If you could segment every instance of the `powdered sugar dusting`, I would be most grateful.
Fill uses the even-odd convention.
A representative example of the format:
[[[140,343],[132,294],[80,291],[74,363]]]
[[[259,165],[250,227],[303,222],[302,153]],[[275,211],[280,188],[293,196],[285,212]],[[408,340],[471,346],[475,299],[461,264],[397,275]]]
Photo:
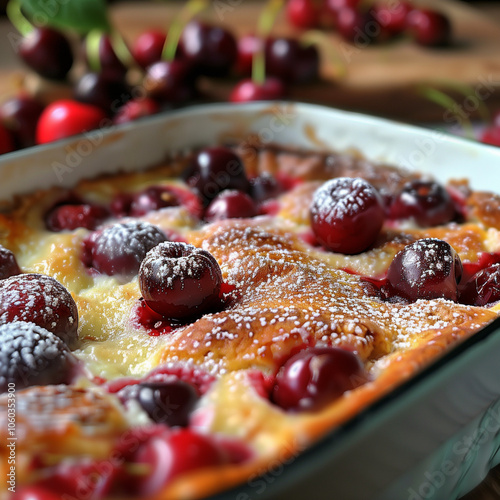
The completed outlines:
[[[235,286],[238,299],[231,307],[221,312],[207,315],[176,333],[164,351],[165,361],[171,357],[197,359],[215,372],[221,369],[238,369],[259,366],[265,369],[272,369],[295,348],[308,345],[339,345],[354,348],[363,360],[375,359],[413,342],[422,332],[457,327],[469,320],[473,309],[441,300],[421,301],[407,305],[386,303],[367,296],[358,277],[333,268],[302,251],[299,242],[292,236],[235,221],[226,221],[226,223],[209,227],[196,240],[219,260],[226,281]]]

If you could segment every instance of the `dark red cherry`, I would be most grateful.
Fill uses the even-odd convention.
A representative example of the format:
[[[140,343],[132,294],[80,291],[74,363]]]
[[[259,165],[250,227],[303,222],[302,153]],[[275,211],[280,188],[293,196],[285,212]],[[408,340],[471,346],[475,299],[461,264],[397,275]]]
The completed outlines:
[[[14,140],[15,149],[30,147],[35,144],[35,135],[38,120],[44,108],[42,104],[34,98],[28,95],[22,94],[4,101],[0,108],[0,120],[11,135]]]
[[[464,304],[478,306],[485,306],[500,300],[500,264],[497,263],[479,271],[462,286],[459,297],[459,302]]]
[[[139,269],[139,284],[142,295],[148,306],[154,311],[168,318],[175,320],[182,320],[199,316],[220,305],[222,275],[219,265],[213,256],[208,252],[187,244],[178,242],[165,242],[152,249],[146,256]]]
[[[199,74],[216,77],[222,77],[227,75],[232,68],[237,58],[237,44],[233,35],[227,30],[220,26],[207,24],[196,21],[192,21],[187,24],[182,33],[179,43],[179,49],[182,57],[191,63],[191,64]]]
[[[230,95],[229,100],[231,102],[242,102],[257,101],[278,100],[284,98],[286,94],[286,89],[284,84],[279,79],[271,77],[267,77],[263,83],[258,83],[249,78],[241,81],[235,86]]]
[[[48,213],[45,220],[47,229],[56,232],[67,230],[73,230],[79,228],[84,228],[92,230],[96,229],[103,221],[109,217],[109,213],[107,209],[101,206],[85,203],[81,204],[68,204],[58,205]]]
[[[371,10],[365,11],[355,8],[346,7],[338,11],[337,16],[337,29],[340,35],[347,41],[361,47],[368,45],[378,38],[381,33],[381,25],[375,19]]]
[[[435,226],[448,223],[454,219],[456,215],[455,205],[451,197],[444,187],[438,183],[433,181],[414,180],[407,183],[391,203],[389,211],[391,219],[404,219],[413,218],[421,227]]]
[[[127,123],[148,116],[155,114],[159,111],[160,108],[157,102],[147,97],[141,98],[134,98],[130,100],[119,109],[113,119],[113,123],[118,124]]]
[[[308,83],[317,79],[319,74],[319,66],[320,60],[318,50],[315,45],[304,45],[295,39],[289,38],[277,38],[273,39],[269,39],[266,43],[265,55],[266,59],[266,73],[277,78],[284,82],[297,83]]]
[[[61,80],[65,79],[73,64],[73,53],[68,39],[60,32],[48,27],[36,27],[24,37],[19,46],[19,54],[22,60],[32,69],[45,78],[57,80]]]
[[[20,489],[16,490],[14,494],[10,496],[10,500],[60,500],[60,495],[54,492],[50,489],[40,486],[32,485],[34,486],[25,486]]]
[[[376,189],[366,181],[360,178],[335,178],[323,184],[314,194],[311,210],[311,226],[318,242],[330,250],[341,253],[354,254],[364,251],[374,243],[383,225],[385,213],[381,197]]]
[[[34,323],[14,320],[0,325],[0,392],[6,392],[10,384],[14,384],[17,390],[36,385],[68,384],[73,381],[79,370],[79,364],[77,360],[72,354],[66,344],[55,334]]]
[[[160,423],[165,424],[171,427],[178,426],[184,427],[188,425],[190,415],[194,408],[199,398],[197,391],[193,386],[172,376],[170,380],[158,381],[147,381],[132,385],[127,386],[118,393],[118,397],[125,402],[131,399],[136,400],[142,408],[155,423]]]
[[[387,284],[390,297],[398,297],[411,302],[421,299],[435,299],[442,298],[457,302],[458,294],[458,284],[464,271],[460,258],[454,249],[445,241],[433,238],[419,240],[407,246],[395,256],[388,269],[387,276]]]
[[[376,3],[373,8],[373,14],[375,19],[380,25],[382,27],[390,33],[394,35],[401,34],[406,29],[407,23],[407,17],[413,9],[413,7],[411,3],[404,0],[393,2],[384,1]]]
[[[110,36],[106,34],[102,34],[99,41],[98,49],[98,53],[100,65],[100,72],[104,72],[112,75],[117,79],[125,78],[124,77],[128,70],[127,66],[121,61],[114,50]]]
[[[242,160],[234,153],[230,149],[222,147],[210,147],[201,150],[194,158],[191,165],[187,183],[198,192],[202,200],[207,204],[219,193],[226,189],[233,189],[245,192],[249,192],[250,184],[245,172],[244,166]]]
[[[341,396],[347,391],[354,389],[368,380],[364,367],[357,355],[352,352],[335,347],[316,347],[303,350],[287,360],[277,373],[276,378],[271,394],[272,401],[281,408],[291,411],[318,411]]]
[[[132,54],[136,62],[144,69],[161,60],[162,58],[162,54],[166,40],[166,32],[154,30],[148,30],[150,31],[143,32],[135,41],[132,47]]]
[[[17,261],[13,252],[1,245],[0,246],[0,281],[11,276],[19,275],[22,272],[18,265]]]
[[[259,213],[255,203],[249,195],[240,191],[234,190],[225,190],[216,196],[210,203],[207,208],[205,215],[205,220],[208,222],[212,222],[219,221],[231,218],[248,218],[256,216]]]
[[[243,36],[238,39],[237,46],[238,53],[235,68],[236,73],[243,76],[250,76],[252,72],[254,54],[262,48],[264,41],[260,38],[252,34]]]
[[[136,217],[142,216],[152,211],[171,206],[177,206],[180,204],[178,199],[174,193],[167,187],[151,186],[136,194],[131,202],[129,214]]]
[[[444,13],[429,9],[414,9],[407,15],[407,30],[414,38],[418,44],[431,47],[448,45],[451,38],[451,23],[448,17]]]
[[[13,151],[15,147],[13,138],[11,134],[4,125],[0,123],[0,154],[4,154]]]
[[[270,199],[275,198],[282,194],[285,190],[285,188],[281,182],[271,174],[264,173],[251,179],[251,196],[256,202],[261,203]]]
[[[94,234],[85,242],[90,252],[89,264],[101,273],[111,276],[120,276],[126,278],[130,278],[137,274],[142,261],[148,252],[159,243],[166,241],[164,233],[157,227],[146,222],[134,221],[112,225]]]
[[[294,27],[301,29],[312,29],[318,26],[320,18],[321,10],[320,5],[314,0],[288,0],[286,7],[286,12],[288,20]]]
[[[149,97],[158,101],[175,105],[182,104],[194,98],[196,94],[195,84],[196,80],[193,75],[193,70],[191,64],[185,60],[177,60],[170,61],[160,61],[155,63],[148,68],[144,80],[144,87]]]
[[[126,103],[131,99],[131,91],[129,87],[121,77],[118,77],[111,73],[103,72],[98,73],[88,73],[81,77],[75,86],[74,91],[74,96],[77,101],[98,107],[110,115],[114,115]]]
[[[156,494],[167,484],[176,477],[193,470],[221,465],[226,462],[225,454],[209,437],[201,435],[189,429],[179,429],[170,433],[166,433],[152,437],[140,445],[134,457],[134,463],[143,464],[149,473],[145,476],[136,477],[134,481],[134,490],[141,498]]]
[[[53,277],[40,274],[29,273],[12,276],[0,281],[0,324],[6,323],[18,320],[35,323],[53,333],[60,338],[71,348],[75,348],[78,338],[78,312],[76,304],[68,290]]]
[[[37,125],[36,136],[36,140],[38,144],[42,144],[54,141],[75,135],[98,128],[104,125],[106,121],[106,114],[100,108],[75,101],[66,99],[56,101],[47,106],[41,115]]]

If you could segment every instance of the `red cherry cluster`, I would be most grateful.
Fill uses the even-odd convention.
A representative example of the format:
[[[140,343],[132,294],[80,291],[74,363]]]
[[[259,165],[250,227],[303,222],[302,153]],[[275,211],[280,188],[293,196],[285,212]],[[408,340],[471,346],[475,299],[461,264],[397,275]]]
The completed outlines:
[[[67,33],[47,26],[42,27],[32,26],[25,18],[19,29],[25,33],[19,46],[18,55],[29,68],[44,79],[64,81],[72,85],[73,97],[49,103],[47,107],[33,97],[23,94],[14,97],[0,106],[0,154],[22,148],[54,141],[94,129],[127,122],[156,113],[162,109],[180,106],[198,99],[207,98],[199,90],[198,82],[201,77],[217,78],[242,77],[246,79],[236,85],[230,97],[233,102],[280,99],[286,95],[285,83],[306,83],[319,77],[319,52],[315,46],[303,46],[296,39],[267,37],[265,41],[251,40],[249,51],[248,38],[238,41],[231,31],[215,24],[193,20],[180,27],[180,36],[169,38],[166,32],[152,30],[142,33],[129,47],[113,35],[91,29],[84,37],[83,47],[77,51],[70,40],[71,27]],[[266,64],[262,82],[248,78],[254,55],[264,46]],[[77,64],[77,54],[81,54],[86,71],[81,77],[73,69]],[[138,76],[128,71],[132,68],[140,69]]]
[[[409,2],[405,0],[390,2],[382,0],[368,6],[366,2],[359,0],[289,0],[287,4],[287,16],[291,24],[300,29],[310,29],[319,27],[335,29],[346,41],[364,46],[368,43],[375,41],[385,41],[396,36],[407,34],[413,38],[418,44],[429,47],[444,46],[450,42],[451,34],[451,23],[446,14],[432,9],[415,7]]]
[[[456,219],[460,209],[446,189],[436,181],[415,180],[407,182],[398,193],[383,198],[373,186],[361,178],[335,178],[323,184],[314,194],[310,210],[311,226],[317,242],[328,250],[348,254],[356,254],[366,250],[374,244],[386,219],[397,223],[410,220],[422,227],[429,227],[446,224]]]

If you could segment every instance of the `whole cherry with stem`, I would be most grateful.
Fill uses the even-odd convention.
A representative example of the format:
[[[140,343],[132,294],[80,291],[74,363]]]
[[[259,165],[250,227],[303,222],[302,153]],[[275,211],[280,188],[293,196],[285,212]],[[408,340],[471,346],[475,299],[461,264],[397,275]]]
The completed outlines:
[[[244,102],[262,100],[273,100],[283,98],[286,94],[286,88],[284,83],[279,78],[266,76],[266,49],[263,40],[267,37],[273,26],[277,16],[283,6],[283,0],[270,0],[263,11],[259,20],[256,39],[262,41],[256,44],[256,50],[253,54],[252,59],[252,77],[241,81],[235,86],[230,95],[229,100],[232,102]]]

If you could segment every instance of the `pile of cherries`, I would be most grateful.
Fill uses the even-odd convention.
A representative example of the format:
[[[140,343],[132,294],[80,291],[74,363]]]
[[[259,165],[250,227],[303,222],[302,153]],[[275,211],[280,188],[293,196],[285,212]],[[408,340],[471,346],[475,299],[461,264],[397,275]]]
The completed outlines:
[[[422,227],[431,227],[449,223],[461,218],[463,209],[444,187],[435,181],[415,180],[407,182],[396,195],[383,198],[375,187],[361,178],[336,178],[325,183],[315,192],[311,208],[311,226],[317,242],[327,250],[348,254],[356,254],[370,249],[375,243],[385,222],[399,223],[409,220]],[[378,280],[362,278],[377,289],[379,296],[385,300],[411,302],[421,299],[435,299],[442,298],[471,305],[483,306],[500,300],[500,258],[486,253],[480,265],[462,263],[457,253],[447,242],[434,238],[425,238],[408,245],[395,256],[384,279]]]
[[[388,1],[378,1],[373,4],[359,0],[289,0],[287,4],[287,15],[291,24],[300,29],[325,28],[334,28],[346,41],[363,46],[376,41],[387,41],[397,36],[406,34],[413,38],[418,44],[428,47],[444,46],[450,43],[451,35],[451,23],[448,17],[442,12],[433,9],[416,7],[410,2],[406,0]]]
[[[72,83],[73,97],[55,101],[46,106],[25,93],[11,98],[0,106],[0,153],[53,141],[91,130],[131,121],[167,109],[210,98],[200,93],[198,83],[201,78],[243,78],[232,90],[230,100],[236,102],[279,99],[285,97],[288,85],[311,82],[319,78],[319,52],[315,45],[302,45],[297,39],[267,37],[265,41],[251,35],[238,40],[227,28],[194,19],[184,27],[173,56],[166,56],[167,32],[152,30],[142,33],[128,48],[122,45],[119,58],[109,36],[103,32],[97,43],[85,43],[78,49],[87,65],[87,71],[73,83],[71,71],[77,61],[76,52],[65,33],[48,26],[34,27],[20,42],[18,55],[30,69],[45,79]],[[265,52],[266,67],[263,81],[249,78],[254,55],[259,49]],[[140,79],[131,86],[129,76],[132,67],[141,73]]]

